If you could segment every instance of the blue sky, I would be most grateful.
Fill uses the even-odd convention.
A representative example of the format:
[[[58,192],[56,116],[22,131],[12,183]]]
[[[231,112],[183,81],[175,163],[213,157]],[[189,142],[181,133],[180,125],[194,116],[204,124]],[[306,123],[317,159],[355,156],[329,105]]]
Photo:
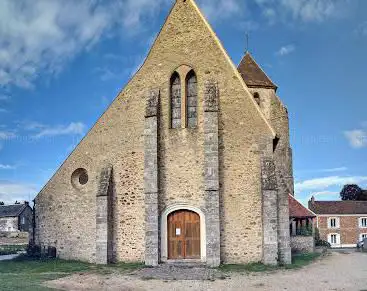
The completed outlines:
[[[120,91],[142,63],[173,2],[168,0],[40,0],[26,1],[0,0],[0,199],[8,203],[18,200],[33,199],[38,192]],[[365,88],[367,72],[367,0],[198,0],[198,4],[202,8],[235,64],[238,64],[246,48],[245,33],[250,33],[249,48],[255,59],[279,87],[278,93],[289,109],[297,196],[302,202],[306,202],[312,194],[323,200],[336,199],[343,183],[355,183],[367,188],[367,120],[366,113],[367,101]]]

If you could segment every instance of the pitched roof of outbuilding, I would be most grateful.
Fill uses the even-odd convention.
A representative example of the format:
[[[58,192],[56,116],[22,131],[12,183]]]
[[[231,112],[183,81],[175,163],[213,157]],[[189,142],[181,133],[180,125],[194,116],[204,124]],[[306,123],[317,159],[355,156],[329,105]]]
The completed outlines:
[[[255,87],[270,88],[276,90],[277,90],[277,87],[261,68],[256,62],[253,58],[249,52],[247,52],[241,61],[238,67],[238,71],[239,71],[243,79],[248,87]]]
[[[344,215],[349,214],[353,215],[354,214],[360,214],[367,215],[367,201],[312,201],[312,199],[309,203],[309,208],[314,212],[321,215],[336,214]]]
[[[289,216],[293,218],[309,218],[316,217],[315,213],[314,213],[301,204],[296,198],[289,194],[289,198],[288,196],[289,202]]]
[[[22,212],[27,206],[26,204],[16,204],[14,205],[10,205],[0,206],[0,217],[15,217],[19,216]]]

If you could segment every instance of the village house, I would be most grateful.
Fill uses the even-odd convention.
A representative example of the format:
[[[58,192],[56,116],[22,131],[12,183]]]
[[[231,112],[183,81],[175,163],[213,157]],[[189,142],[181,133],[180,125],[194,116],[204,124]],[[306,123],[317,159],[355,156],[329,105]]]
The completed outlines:
[[[301,204],[293,195],[289,195],[289,210],[290,220],[289,225],[291,237],[291,246],[292,252],[299,253],[313,253],[315,250],[315,230],[316,214],[311,211]]]
[[[346,247],[356,247],[357,243],[367,238],[367,201],[316,201],[313,196],[309,202],[309,209],[316,213],[317,217],[317,226],[319,230],[321,239],[329,242],[333,248]]]
[[[43,248],[56,248],[58,257],[104,264],[117,261],[144,261],[146,265],[153,266],[166,262],[188,261],[201,263],[214,267],[222,263],[240,263],[261,262],[272,265],[291,263],[289,220],[289,195],[294,193],[292,162],[292,151],[290,146],[288,112],[277,94],[277,87],[247,52],[237,68],[232,61],[216,35],[193,0],[177,0],[143,64],[127,85],[42,190],[35,199],[35,243]]]
[[[0,205],[0,232],[30,232],[32,227],[32,209],[27,201],[23,204],[5,205]]]

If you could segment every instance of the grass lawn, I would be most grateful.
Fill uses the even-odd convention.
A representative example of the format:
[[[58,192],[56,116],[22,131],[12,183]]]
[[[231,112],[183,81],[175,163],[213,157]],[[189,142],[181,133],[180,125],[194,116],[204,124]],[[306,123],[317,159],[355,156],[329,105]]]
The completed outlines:
[[[67,261],[56,259],[31,259],[24,255],[12,261],[0,261],[0,290],[5,291],[21,290],[24,291],[39,291],[50,290],[42,285],[43,282],[71,275],[77,273],[84,273],[88,272],[101,274],[124,273],[145,267],[140,263],[127,264],[121,263],[105,266],[99,266],[92,264],[74,261]],[[223,265],[218,269],[224,272],[261,272],[288,269],[296,269],[308,265],[320,256],[319,254],[305,254],[293,256],[292,265],[280,267],[274,267],[268,266],[258,263],[243,265]]]
[[[42,259],[36,260],[23,256],[11,261],[0,261],[0,289],[3,291],[13,290],[32,291],[36,291],[50,290],[42,286],[42,283],[46,281],[61,278],[76,273],[91,272],[105,274],[110,274],[110,273],[131,271],[142,267],[142,264],[123,264],[121,263],[113,265],[103,266],[73,261],[67,261],[56,259]]]
[[[218,268],[222,271],[227,272],[266,272],[285,269],[298,269],[310,264],[322,255],[315,253],[310,253],[308,254],[301,254],[292,256],[292,264],[283,266],[271,266],[265,265],[261,263],[242,264],[230,265],[232,264],[226,265],[222,265]]]

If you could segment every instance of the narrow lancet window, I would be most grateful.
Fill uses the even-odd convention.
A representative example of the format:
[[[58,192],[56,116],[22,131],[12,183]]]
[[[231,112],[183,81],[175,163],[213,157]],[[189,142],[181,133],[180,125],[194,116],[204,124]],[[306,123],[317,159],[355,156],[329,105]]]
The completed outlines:
[[[256,102],[260,107],[261,101],[259,93],[255,92],[254,95],[253,95]]]
[[[187,74],[186,85],[187,91],[186,89],[187,95],[187,127],[190,128],[196,128],[197,126],[197,95],[197,78],[194,72],[195,71],[190,71],[188,75]]]
[[[171,80],[171,128],[181,128],[181,83],[180,78],[177,72],[176,72],[172,75]]]

